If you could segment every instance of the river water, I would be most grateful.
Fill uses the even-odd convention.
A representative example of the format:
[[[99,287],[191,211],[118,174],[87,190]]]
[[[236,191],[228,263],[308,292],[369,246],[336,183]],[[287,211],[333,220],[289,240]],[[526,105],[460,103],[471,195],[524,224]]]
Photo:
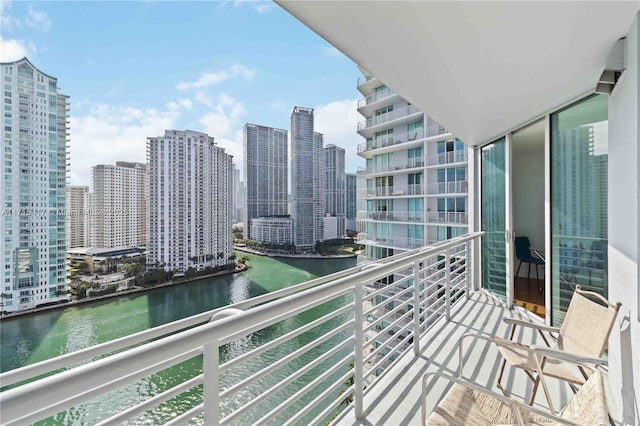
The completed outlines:
[[[0,371],[6,371],[127,335],[219,307],[247,299],[354,266],[356,258],[323,260],[313,259],[278,259],[248,255],[250,268],[245,272],[151,291],[95,303],[55,310],[5,321],[0,324]],[[202,358],[198,357],[165,371],[128,385],[116,392],[104,395],[46,420],[41,424],[92,424],[121,410],[123,405],[131,405],[202,372]],[[173,399],[160,407],[137,418],[135,424],[154,424],[163,423],[201,401],[201,387],[189,393]],[[263,331],[247,341],[249,345],[258,345],[271,338]],[[278,335],[286,332],[287,322],[283,322],[277,328]],[[327,304],[320,309],[326,313],[335,308]],[[290,322],[290,328],[300,326],[300,320]],[[221,356],[232,356],[224,353],[234,348],[225,348]]]

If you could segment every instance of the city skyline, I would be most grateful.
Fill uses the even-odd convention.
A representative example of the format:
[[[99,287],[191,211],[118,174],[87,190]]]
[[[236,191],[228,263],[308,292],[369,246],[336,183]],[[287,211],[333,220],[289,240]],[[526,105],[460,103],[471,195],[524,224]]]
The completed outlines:
[[[170,129],[189,129],[210,134],[238,165],[242,164],[242,126],[248,122],[266,123],[277,128],[288,128],[289,112],[294,105],[308,105],[315,110],[317,130],[325,135],[325,140],[345,148],[347,172],[354,172],[361,163],[355,152],[360,139],[356,133],[358,117],[355,107],[359,96],[355,87],[359,73],[354,63],[273,3],[259,2],[200,2],[184,4],[164,2],[114,3],[30,3],[1,1],[2,33],[0,40],[1,61],[6,62],[26,57],[37,67],[48,70],[66,83],[62,88],[71,98],[71,148],[70,185],[90,185],[92,165],[119,161],[144,162],[146,137]],[[117,21],[118,25],[103,24]]]

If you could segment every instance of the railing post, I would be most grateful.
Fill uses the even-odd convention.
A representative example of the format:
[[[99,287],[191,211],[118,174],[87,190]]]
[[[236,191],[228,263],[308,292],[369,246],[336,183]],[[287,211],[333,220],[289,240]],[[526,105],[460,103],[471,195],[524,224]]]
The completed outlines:
[[[354,343],[354,396],[354,407],[356,419],[362,419],[364,414],[363,401],[364,377],[363,378],[364,368],[363,350],[364,336],[364,284],[361,282],[355,284],[354,291],[354,320],[355,324]]]
[[[465,288],[466,298],[470,300],[471,284],[471,280],[473,279],[472,248],[472,241],[468,240],[465,244],[466,244],[465,251],[465,274],[466,284]]]
[[[414,269],[413,280],[414,290],[413,313],[414,330],[413,343],[414,354],[417,356],[420,352],[420,347],[419,343],[420,337],[420,262],[416,261],[414,264]]]
[[[204,419],[204,424],[209,425],[218,425],[220,420],[220,415],[219,408],[220,404],[219,391],[219,359],[218,346],[217,341],[204,345],[203,350],[203,392],[204,408],[203,413]]]
[[[451,277],[450,254],[450,250],[448,247],[445,252],[445,299],[446,319],[450,321],[450,285]]]

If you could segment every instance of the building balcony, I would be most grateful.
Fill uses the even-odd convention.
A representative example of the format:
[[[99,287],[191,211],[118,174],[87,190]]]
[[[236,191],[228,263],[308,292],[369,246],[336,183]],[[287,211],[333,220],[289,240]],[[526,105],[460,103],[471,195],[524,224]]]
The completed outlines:
[[[434,224],[468,225],[468,212],[439,212],[427,212],[427,223]]]
[[[411,185],[399,185],[358,190],[358,198],[360,199],[380,197],[391,197],[410,196],[423,195],[423,185],[419,184],[413,184]]]
[[[369,96],[374,92],[375,88],[381,85],[380,81],[374,76],[358,77],[357,84],[357,89],[365,96]]]
[[[424,246],[424,242],[423,239],[393,236],[382,236],[372,235],[365,233],[358,233],[358,243],[371,246],[375,245],[401,249],[415,249]]]
[[[403,172],[410,169],[419,168],[424,168],[424,161],[420,158],[411,158],[413,159],[400,160],[396,163],[389,165],[385,165],[377,167],[362,167],[358,168],[357,173],[360,174],[377,174],[382,173],[387,174],[395,172]]]
[[[357,220],[367,220],[385,222],[406,222],[411,223],[420,222],[424,222],[425,213],[421,211],[383,211],[359,211],[357,214]]]
[[[358,105],[357,109],[360,114],[364,116],[370,116],[378,109],[386,104],[390,104],[394,101],[401,98],[392,90],[388,88],[376,92],[358,101]]]
[[[451,151],[443,153],[434,154],[427,157],[427,165],[432,166],[445,165],[457,163],[463,163],[467,161],[468,157],[467,150],[462,150],[460,151]]]
[[[469,189],[469,185],[467,181],[454,181],[452,182],[436,182],[427,184],[427,195],[454,194],[467,194]]]
[[[383,127],[391,124],[398,125],[408,124],[415,121],[418,115],[422,114],[422,111],[417,108],[413,105],[408,105],[404,107],[399,107],[389,112],[374,116],[358,123],[358,133],[365,138],[370,138],[374,136],[375,132],[381,130]]]
[[[3,423],[31,423],[90,401],[107,393],[116,399],[121,386],[134,386],[138,379],[151,374],[162,372],[187,360],[203,358],[203,373],[141,401],[123,397],[119,404],[110,404],[95,421],[104,424],[135,422],[138,416],[181,394],[191,393],[194,405],[172,415],[167,422],[174,424],[195,421],[209,425],[238,423],[371,424],[418,424],[421,413],[421,378],[428,371],[443,371],[456,376],[459,365],[457,340],[465,333],[507,337],[509,331],[502,317],[530,319],[525,312],[507,310],[503,304],[481,288],[474,260],[481,234],[477,233],[353,268],[69,354],[4,373],[0,376],[3,387],[14,386],[0,394]],[[468,339],[463,352],[467,378],[488,388],[495,382],[500,360],[494,347],[480,339]],[[218,358],[221,347],[230,344],[239,347],[254,333],[284,321],[291,321],[300,314],[313,316],[314,320],[302,324],[287,335],[276,335],[268,342],[230,359]],[[509,375],[509,387],[514,397],[526,399],[531,391],[524,374]],[[548,386],[558,406],[569,397],[568,385],[549,379]],[[427,401],[427,411],[434,407],[447,384],[438,381],[429,393],[435,396]],[[268,351],[275,354],[271,362],[258,368],[252,360]],[[312,339],[298,337],[324,324],[323,333]],[[335,301],[339,308],[329,312],[318,309],[328,301]],[[388,276],[399,277],[391,284],[380,284]],[[523,337],[536,343],[541,339],[532,333]],[[453,258],[450,269],[437,267]],[[540,391],[535,405],[540,405],[545,396]],[[264,380],[267,376],[273,379],[267,387]],[[44,379],[36,377],[55,372]]]

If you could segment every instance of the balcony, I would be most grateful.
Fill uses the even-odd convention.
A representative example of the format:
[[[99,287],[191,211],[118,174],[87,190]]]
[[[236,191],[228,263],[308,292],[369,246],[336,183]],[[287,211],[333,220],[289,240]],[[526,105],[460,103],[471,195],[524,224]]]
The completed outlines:
[[[421,146],[426,138],[431,138],[435,136],[442,136],[443,139],[451,137],[451,134],[439,125],[433,125],[423,129],[416,129],[416,131],[410,132],[395,133],[390,135],[376,137],[371,141],[358,145],[357,151],[363,158],[372,158],[373,154],[369,154],[370,151],[377,150],[382,150],[378,153],[396,151],[410,148],[416,146]],[[405,144],[401,147],[394,147],[399,144]]]
[[[377,108],[381,106],[385,103],[391,103],[395,99],[400,99],[399,95],[398,95],[392,90],[388,88],[384,89],[376,92],[362,99],[358,100],[358,106],[357,108],[358,112],[364,116],[368,116],[373,114]]]
[[[423,195],[423,185],[419,184],[413,184],[409,185],[400,185],[363,189],[358,190],[358,199],[380,197],[388,197],[411,196]]]
[[[427,223],[445,224],[462,225],[468,225],[468,212],[443,212],[439,211],[437,212],[427,212]]]
[[[424,222],[424,212],[420,211],[401,211],[396,210],[392,211],[359,211],[357,214],[357,219],[362,220],[366,220],[394,222],[407,222],[411,223],[420,222]]]
[[[415,424],[419,421],[421,376],[428,371],[444,371],[455,375],[458,369],[457,342],[459,337],[469,332],[506,337],[508,330],[501,318],[527,316],[507,309],[496,299],[479,289],[478,272],[474,260],[481,234],[476,233],[353,268],[295,286],[181,320],[49,360],[4,373],[0,376],[3,386],[18,385],[1,393],[0,400],[4,424],[35,422],[125,386],[135,386],[136,380],[193,358],[204,357],[202,373],[138,403],[122,397],[120,406],[94,420],[103,424],[135,423],[137,416],[180,394],[196,391],[198,402],[169,417],[168,424],[179,424],[192,420],[209,425],[239,423],[325,424],[333,420],[341,424]],[[500,361],[495,350],[482,340],[467,340],[463,354],[469,379],[490,388],[494,382]],[[254,333],[284,321],[293,321],[298,314],[311,315],[315,319],[236,357],[220,361],[219,353],[227,344],[239,347]],[[507,376],[515,397],[525,398],[530,391],[524,374]],[[551,391],[560,402],[568,397],[566,384],[550,381]],[[273,355],[271,362],[258,369],[254,359],[268,352]],[[320,309],[325,302],[338,300],[341,308],[328,312]],[[311,340],[308,333],[322,324],[331,326]],[[440,395],[444,390],[444,383],[437,383],[429,394]],[[276,381],[266,388],[263,379],[274,374]],[[381,284],[391,276],[395,277],[392,284]],[[429,403],[431,409],[437,400],[435,396]],[[277,371],[287,365],[286,374]],[[289,367],[300,359],[296,369]],[[35,378],[56,371],[46,378]],[[545,397],[540,392],[536,403]]]
[[[423,239],[393,236],[384,236],[370,235],[366,233],[358,233],[358,243],[372,246],[373,245],[385,246],[386,247],[402,249],[415,249],[423,246],[424,242]]]
[[[404,107],[399,107],[389,112],[383,113],[367,119],[358,123],[358,133],[362,136],[367,138],[372,137],[377,129],[378,128],[386,124],[393,122],[394,125],[398,125],[407,124],[415,120],[415,114],[422,114],[422,111],[417,108],[413,105],[408,105]]]
[[[452,182],[436,182],[427,184],[428,193],[429,195],[448,194],[468,194],[468,181],[454,181]]]
[[[427,161],[427,165],[430,166],[445,165],[449,164],[466,162],[468,157],[467,154],[467,150],[462,150],[458,151],[451,151],[443,153],[440,153],[428,156]]]
[[[405,170],[424,167],[424,161],[420,158],[411,158],[404,161],[400,160],[393,164],[376,166],[372,167],[359,167],[357,173],[364,174],[388,173],[395,172],[401,172]]]

